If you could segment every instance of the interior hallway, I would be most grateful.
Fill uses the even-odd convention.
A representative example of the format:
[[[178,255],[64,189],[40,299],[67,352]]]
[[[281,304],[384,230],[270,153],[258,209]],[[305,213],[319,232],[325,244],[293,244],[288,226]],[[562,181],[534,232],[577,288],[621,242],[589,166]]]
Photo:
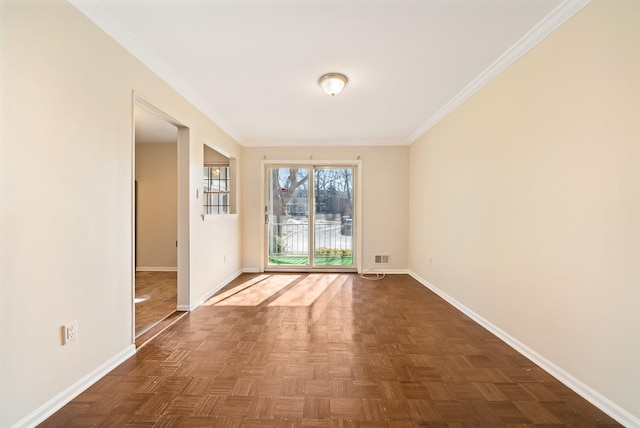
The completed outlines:
[[[403,427],[463,425],[497,426],[519,424],[599,426],[619,426],[616,422],[407,275],[392,275],[378,281],[365,280],[354,274],[287,274],[243,274],[195,311],[189,313],[142,348],[132,357],[45,421],[43,427],[100,426],[333,427]]]

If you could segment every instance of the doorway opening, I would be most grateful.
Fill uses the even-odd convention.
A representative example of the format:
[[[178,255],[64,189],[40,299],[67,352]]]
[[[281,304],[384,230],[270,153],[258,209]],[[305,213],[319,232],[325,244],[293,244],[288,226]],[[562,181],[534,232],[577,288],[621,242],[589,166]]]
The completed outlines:
[[[357,165],[288,165],[266,165],[265,172],[265,270],[320,270],[357,271],[357,239],[358,223],[356,214],[358,210],[357,197]]]
[[[178,312],[183,279],[179,246],[181,231],[181,220],[186,218],[180,209],[182,191],[180,175],[184,172],[180,165],[182,145],[188,145],[188,139],[184,142],[186,128],[181,128],[177,122],[137,97],[134,104],[135,129],[134,144],[134,222],[133,265],[134,269],[133,288],[133,340],[137,347],[144,343],[177,320],[183,314]]]

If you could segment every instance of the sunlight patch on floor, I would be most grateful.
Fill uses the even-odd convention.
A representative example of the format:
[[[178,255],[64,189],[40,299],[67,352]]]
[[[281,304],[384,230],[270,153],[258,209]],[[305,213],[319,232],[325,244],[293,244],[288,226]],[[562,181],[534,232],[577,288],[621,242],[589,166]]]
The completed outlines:
[[[150,296],[146,295],[142,295],[144,296],[137,297],[134,299],[134,303],[136,304],[141,303],[149,299]]]
[[[285,293],[269,304],[269,306],[311,306],[316,300],[338,276],[337,274],[332,275],[322,274],[310,274],[305,279],[294,286]]]
[[[256,306],[301,277],[301,275],[273,275],[251,285],[227,298],[215,303],[216,306]]]
[[[260,275],[245,282],[231,289],[216,295],[211,298],[204,303],[203,306],[209,306],[214,305],[254,285],[270,277],[272,275]]]
[[[266,305],[270,307],[324,307],[335,295],[342,286],[348,277],[346,274],[324,274],[263,274],[250,279],[214,296],[205,302],[202,306],[253,306]]]

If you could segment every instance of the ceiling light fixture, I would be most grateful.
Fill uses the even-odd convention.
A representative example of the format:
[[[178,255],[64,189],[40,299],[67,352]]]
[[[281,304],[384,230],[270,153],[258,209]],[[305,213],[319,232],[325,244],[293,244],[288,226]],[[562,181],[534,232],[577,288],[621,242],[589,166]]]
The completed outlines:
[[[340,93],[344,88],[348,82],[348,78],[344,75],[339,73],[327,73],[319,78],[319,84],[324,92],[332,96]]]

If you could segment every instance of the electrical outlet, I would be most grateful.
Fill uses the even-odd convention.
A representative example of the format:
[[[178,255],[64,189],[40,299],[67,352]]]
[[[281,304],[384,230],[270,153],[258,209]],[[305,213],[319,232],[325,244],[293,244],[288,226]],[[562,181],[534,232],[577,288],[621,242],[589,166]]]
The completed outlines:
[[[78,333],[77,320],[74,320],[62,326],[63,340],[63,344],[65,345],[77,339]]]

